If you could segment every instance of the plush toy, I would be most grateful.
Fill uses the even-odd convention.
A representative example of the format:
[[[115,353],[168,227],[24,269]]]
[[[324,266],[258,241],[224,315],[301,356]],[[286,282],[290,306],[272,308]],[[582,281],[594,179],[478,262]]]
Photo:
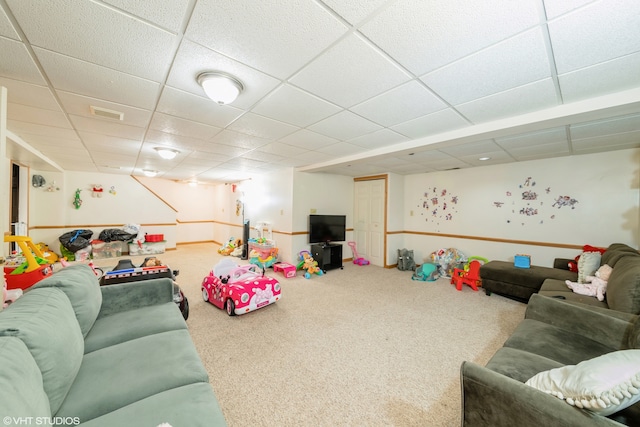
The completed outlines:
[[[239,239],[234,239],[233,237],[229,239],[227,243],[218,249],[218,253],[219,253],[226,256],[230,255],[237,247],[241,246],[241,240]]]
[[[600,301],[604,301],[604,295],[606,292],[607,285],[612,269],[608,264],[604,264],[595,272],[595,276],[586,276],[586,283],[582,283],[572,282],[568,280],[565,282],[569,288],[573,290],[573,292],[583,295],[594,296]]]
[[[584,244],[582,253],[587,252],[600,252],[602,255],[606,250],[606,248],[602,248],[596,247],[589,245],[585,245]],[[581,256],[581,254],[577,256],[576,256],[573,261],[569,261],[568,264],[569,271],[575,272],[579,271],[578,267],[578,263]]]
[[[160,259],[159,259],[155,257],[149,257],[145,259],[142,266],[145,267],[149,267],[162,266],[163,264]]]

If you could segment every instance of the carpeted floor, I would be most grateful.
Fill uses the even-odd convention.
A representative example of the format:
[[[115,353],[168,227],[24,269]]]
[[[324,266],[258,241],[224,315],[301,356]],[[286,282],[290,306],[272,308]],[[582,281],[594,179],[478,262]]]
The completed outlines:
[[[181,270],[177,281],[189,299],[190,306],[189,329],[210,376],[210,380],[229,426],[460,426],[460,392],[459,367],[463,360],[484,364],[502,344],[524,316],[525,305],[496,295],[490,297],[466,287],[459,293],[445,278],[434,282],[411,281],[411,272],[345,263],[343,270],[332,270],[323,276],[285,278],[269,269],[267,274],[275,276],[282,284],[282,299],[275,304],[245,315],[232,317],[201,299],[200,281],[221,258],[214,244],[183,245],[158,257],[172,268]],[[114,260],[98,260],[97,265],[108,267],[117,264]],[[143,257],[130,257],[139,263]]]

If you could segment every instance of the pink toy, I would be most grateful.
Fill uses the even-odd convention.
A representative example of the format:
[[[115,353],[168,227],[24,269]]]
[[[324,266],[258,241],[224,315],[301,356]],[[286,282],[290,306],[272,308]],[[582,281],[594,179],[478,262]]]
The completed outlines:
[[[283,274],[285,278],[291,278],[296,276],[296,266],[286,263],[282,262],[278,262],[278,263],[273,264],[273,268],[274,272],[279,272],[280,270]]]
[[[362,257],[360,257],[356,249],[356,243],[355,241],[351,241],[347,244],[351,247],[353,254],[353,263],[359,265],[363,266],[365,265],[369,265],[370,263],[369,261]]]
[[[267,276],[263,276],[256,265],[237,265],[230,259],[226,258],[220,261],[202,282],[202,291],[203,299],[222,309],[226,309],[228,316],[240,315],[250,312],[274,303],[280,299],[281,289],[279,282],[275,279]]]

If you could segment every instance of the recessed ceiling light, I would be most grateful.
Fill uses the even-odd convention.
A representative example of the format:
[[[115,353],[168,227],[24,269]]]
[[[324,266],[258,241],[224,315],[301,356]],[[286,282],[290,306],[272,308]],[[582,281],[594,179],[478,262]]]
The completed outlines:
[[[484,161],[486,161],[491,159],[491,157],[481,157],[477,160]]]
[[[168,148],[156,147],[154,148],[161,157],[168,160],[172,159],[176,157],[176,155],[180,153],[178,150]]]
[[[146,170],[143,170],[144,175],[148,177],[155,177],[157,175],[158,171],[154,170],[150,170],[144,169]]]

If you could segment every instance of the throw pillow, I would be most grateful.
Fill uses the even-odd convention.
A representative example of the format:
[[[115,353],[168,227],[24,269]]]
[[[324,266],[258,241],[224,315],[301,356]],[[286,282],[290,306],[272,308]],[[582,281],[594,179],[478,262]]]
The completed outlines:
[[[632,405],[640,400],[640,350],[635,349],[617,351],[575,364],[540,372],[528,380],[525,384],[563,400],[573,406],[586,409],[604,416],[611,415]]]
[[[580,257],[578,264],[578,283],[586,283],[586,277],[594,275],[596,270],[600,267],[601,257],[600,252],[583,252]]]

